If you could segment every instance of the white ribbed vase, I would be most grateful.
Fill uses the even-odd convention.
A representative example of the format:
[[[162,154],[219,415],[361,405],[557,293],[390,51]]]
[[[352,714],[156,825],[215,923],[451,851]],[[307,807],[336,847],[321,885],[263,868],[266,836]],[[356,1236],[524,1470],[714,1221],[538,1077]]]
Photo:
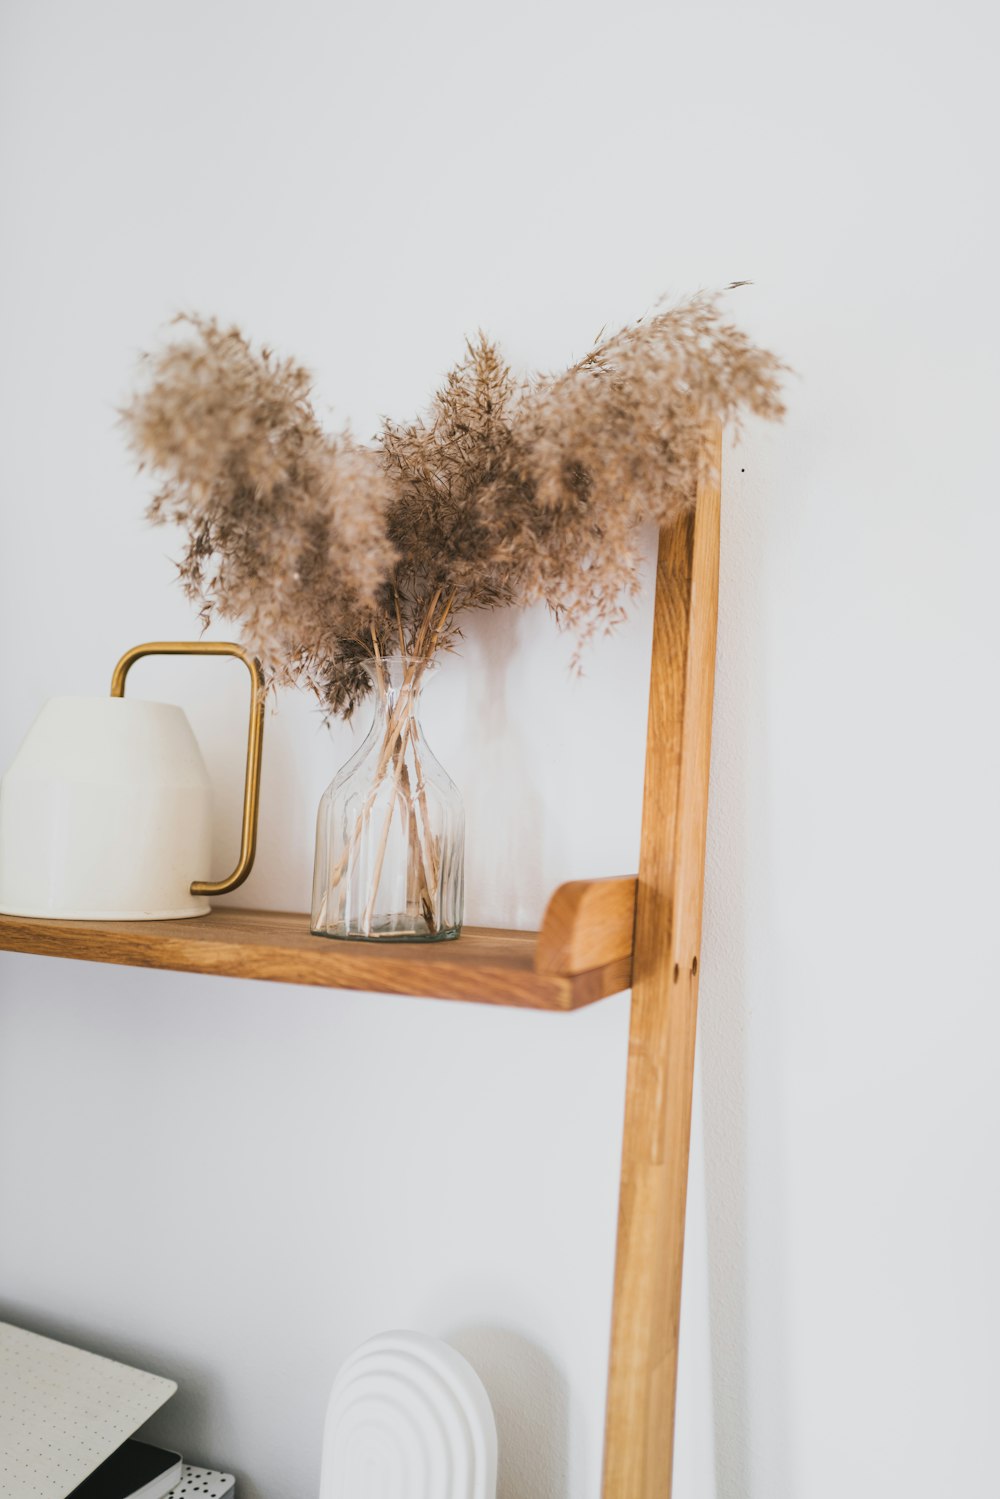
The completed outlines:
[[[497,1441],[493,1411],[481,1380],[465,1359],[447,1344],[416,1332],[385,1332],[363,1344],[349,1356],[337,1376],[329,1402],[325,1427],[320,1499],[496,1499]]]

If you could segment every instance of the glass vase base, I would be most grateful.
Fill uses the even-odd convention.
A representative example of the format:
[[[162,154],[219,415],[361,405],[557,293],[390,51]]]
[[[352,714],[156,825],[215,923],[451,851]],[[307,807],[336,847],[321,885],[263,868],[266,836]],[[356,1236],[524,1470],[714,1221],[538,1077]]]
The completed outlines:
[[[458,939],[462,930],[460,926],[433,931],[421,923],[415,925],[410,921],[374,923],[367,933],[355,923],[338,923],[323,929],[311,928],[312,935],[345,941],[365,942],[370,944],[389,943],[431,943]]]

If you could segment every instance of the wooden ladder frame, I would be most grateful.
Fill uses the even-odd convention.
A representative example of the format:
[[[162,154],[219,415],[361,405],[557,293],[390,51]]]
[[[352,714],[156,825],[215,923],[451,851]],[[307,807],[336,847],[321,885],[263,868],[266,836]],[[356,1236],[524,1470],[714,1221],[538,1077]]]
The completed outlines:
[[[695,1047],[718,594],[722,428],[712,427],[706,436],[706,459],[694,510],[660,534],[657,567],[626,1097],[604,1459],[603,1499],[668,1499],[671,1492],[682,1265]]]

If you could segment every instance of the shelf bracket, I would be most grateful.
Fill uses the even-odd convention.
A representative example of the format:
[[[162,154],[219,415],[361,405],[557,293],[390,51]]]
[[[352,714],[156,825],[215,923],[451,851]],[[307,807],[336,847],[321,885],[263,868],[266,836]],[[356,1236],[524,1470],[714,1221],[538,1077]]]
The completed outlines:
[[[544,916],[535,954],[535,972],[576,976],[614,961],[631,958],[633,948],[637,882],[635,876],[573,881],[559,885],[550,899]]]

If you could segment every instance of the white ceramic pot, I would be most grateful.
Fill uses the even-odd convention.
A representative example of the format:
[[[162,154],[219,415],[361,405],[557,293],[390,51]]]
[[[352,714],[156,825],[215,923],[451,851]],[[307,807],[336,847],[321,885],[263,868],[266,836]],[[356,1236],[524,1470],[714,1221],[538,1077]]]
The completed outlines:
[[[112,697],[56,697],[45,703],[0,785],[0,913],[28,917],[120,920],[165,919],[201,916],[209,912],[208,894],[235,888],[249,872],[254,853],[262,707],[258,694],[252,709],[243,846],[237,871],[225,881],[207,883],[211,854],[211,795],[208,774],[188,720],[179,706],[123,698],[124,676],[133,661],[144,654],[231,654],[245,660],[258,687],[259,668],[236,646],[221,643],[175,644],[136,647],[116,668]]]

